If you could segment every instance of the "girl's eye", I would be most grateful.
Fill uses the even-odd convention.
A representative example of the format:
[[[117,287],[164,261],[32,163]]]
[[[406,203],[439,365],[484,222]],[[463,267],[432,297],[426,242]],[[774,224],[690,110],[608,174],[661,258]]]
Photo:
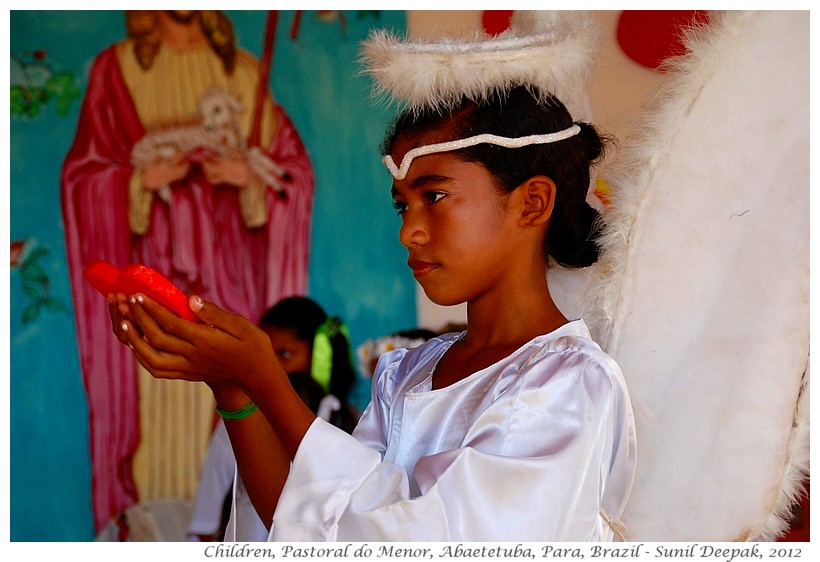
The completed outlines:
[[[398,201],[394,199],[392,202],[392,207],[396,210],[399,215],[401,215],[405,212],[407,208],[407,204],[403,202]]]
[[[447,195],[443,192],[437,191],[430,191],[424,192],[424,198],[428,204],[433,204],[437,202]],[[407,211],[408,205],[406,202],[400,201],[395,199],[392,201],[392,205],[399,215],[403,215]]]
[[[431,204],[435,203],[447,195],[443,192],[435,191],[429,191],[425,193],[426,200]]]

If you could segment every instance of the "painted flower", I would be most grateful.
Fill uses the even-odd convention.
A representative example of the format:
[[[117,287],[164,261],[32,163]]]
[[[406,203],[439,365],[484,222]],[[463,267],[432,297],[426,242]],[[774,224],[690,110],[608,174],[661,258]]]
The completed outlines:
[[[19,264],[24,250],[25,245],[25,241],[21,240],[11,242],[10,248],[11,266],[13,268]]]

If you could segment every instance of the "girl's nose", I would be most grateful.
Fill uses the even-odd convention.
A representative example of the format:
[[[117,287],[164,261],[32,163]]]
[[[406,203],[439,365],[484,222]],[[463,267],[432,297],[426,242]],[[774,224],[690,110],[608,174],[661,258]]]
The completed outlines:
[[[429,237],[426,226],[421,218],[417,214],[409,210],[404,213],[401,229],[400,227],[399,238],[401,244],[408,248],[414,245],[424,245],[429,241]]]

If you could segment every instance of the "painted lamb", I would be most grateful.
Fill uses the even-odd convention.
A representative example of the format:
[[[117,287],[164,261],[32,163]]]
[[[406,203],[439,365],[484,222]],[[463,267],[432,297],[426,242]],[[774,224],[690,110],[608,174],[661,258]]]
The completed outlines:
[[[224,88],[209,88],[202,96],[198,105],[199,116],[197,121],[191,124],[151,131],[147,132],[133,147],[130,160],[136,167],[144,167],[156,159],[169,159],[178,151],[187,152],[191,161],[200,161],[212,154],[224,154],[231,149],[237,150],[246,157],[251,168],[266,184],[272,187],[283,197],[284,191],[279,179],[287,173],[256,146],[249,149],[239,126],[238,115],[243,109],[241,103]]]

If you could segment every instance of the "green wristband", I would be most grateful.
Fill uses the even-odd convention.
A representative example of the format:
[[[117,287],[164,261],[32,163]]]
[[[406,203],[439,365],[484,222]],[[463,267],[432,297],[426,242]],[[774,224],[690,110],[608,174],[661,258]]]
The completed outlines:
[[[257,405],[251,401],[241,409],[233,411],[228,411],[224,410],[218,406],[216,408],[217,411],[223,419],[236,420],[245,418],[249,416],[257,410]]]

